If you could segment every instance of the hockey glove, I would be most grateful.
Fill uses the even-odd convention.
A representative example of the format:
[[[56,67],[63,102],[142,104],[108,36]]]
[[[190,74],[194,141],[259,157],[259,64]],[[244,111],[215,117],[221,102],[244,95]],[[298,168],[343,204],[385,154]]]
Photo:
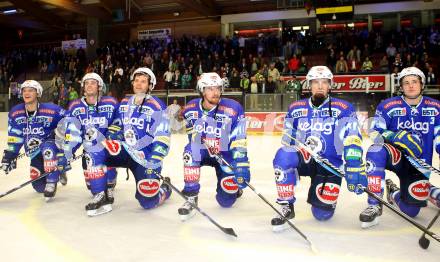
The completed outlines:
[[[70,170],[71,168],[71,167],[67,158],[63,152],[59,152],[58,154],[57,152],[57,169],[61,172],[66,172]]]
[[[249,165],[248,163],[239,162],[235,162],[235,160],[232,164],[234,171],[235,181],[241,190],[247,187],[247,184],[244,182],[250,182],[250,178]]]
[[[16,162],[15,158],[11,152],[7,150],[4,150],[4,154],[1,163],[1,169],[4,171],[7,176],[8,173],[16,168]]]
[[[124,135],[122,130],[121,127],[120,127],[116,125],[112,125],[108,128],[107,137],[110,140],[116,140],[123,141],[124,139]]]
[[[402,150],[409,155],[413,157],[417,157],[418,158],[422,153],[423,152],[420,139],[416,136],[413,135],[409,133],[405,130],[402,130],[395,133],[391,131],[386,131],[382,134],[385,138],[385,140],[398,148]]]
[[[366,188],[368,185],[368,181],[364,165],[359,165],[353,166],[346,164],[345,169],[345,176],[348,190],[357,194],[359,194],[363,193],[363,188]]]

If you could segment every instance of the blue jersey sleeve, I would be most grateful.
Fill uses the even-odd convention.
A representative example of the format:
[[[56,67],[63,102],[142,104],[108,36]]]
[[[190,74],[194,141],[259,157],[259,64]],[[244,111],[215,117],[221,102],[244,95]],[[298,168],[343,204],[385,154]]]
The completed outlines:
[[[23,133],[19,126],[15,120],[12,115],[14,111],[10,111],[8,115],[8,138],[7,143],[8,145],[6,150],[9,154],[8,158],[14,158],[18,156],[20,150],[24,143],[24,138]]]

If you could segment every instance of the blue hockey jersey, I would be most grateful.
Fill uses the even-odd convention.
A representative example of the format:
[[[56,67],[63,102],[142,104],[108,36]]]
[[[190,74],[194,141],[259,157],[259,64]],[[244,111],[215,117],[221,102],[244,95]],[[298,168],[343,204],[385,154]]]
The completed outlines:
[[[169,119],[165,111],[166,107],[164,103],[157,97],[148,95],[139,106],[134,103],[135,96],[129,96],[124,98],[121,102],[116,112],[115,118],[112,125],[120,127],[124,135],[124,140],[127,145],[140,152],[147,153],[156,160],[162,161],[164,157],[168,154],[170,138]],[[131,157],[139,157],[133,155]]]
[[[246,121],[242,106],[234,100],[226,98],[221,98],[217,106],[208,111],[202,109],[202,98],[196,98],[187,103],[185,107],[182,111],[182,115],[186,121],[186,131],[188,135],[189,142],[201,146],[197,149],[207,149],[200,144],[205,144],[214,153],[231,152],[234,158],[237,162],[247,162],[247,149],[246,126]]]
[[[299,140],[307,145],[316,153],[327,159],[333,164],[337,166],[342,165],[343,161],[351,158],[358,159],[362,159],[362,139],[360,134],[358,121],[353,106],[348,102],[341,99],[329,97],[318,107],[313,106],[310,98],[297,101],[291,104],[285,118],[282,142],[284,145],[291,146],[296,144],[294,138]]]
[[[440,101],[429,97],[423,97],[417,106],[410,105],[400,96],[387,99],[381,102],[377,107],[374,119],[372,123],[370,134],[373,138],[377,137],[377,132],[382,135],[386,130],[396,132],[400,130],[406,130],[412,134],[419,137],[422,142],[423,153],[420,157],[421,159],[430,164],[432,163],[433,149],[434,145],[436,147],[437,153],[440,149],[440,118],[439,114],[440,110]]]
[[[96,151],[102,148],[101,142],[105,139],[109,125],[113,122],[118,103],[116,99],[110,96],[102,96],[96,105],[88,105],[84,97],[73,101],[69,105],[66,115],[65,145],[63,150],[74,153],[79,146],[83,143],[87,150],[92,150],[91,147],[96,146]]]
[[[32,157],[40,152],[39,146],[49,139],[54,139],[55,135],[54,131],[60,120],[64,117],[65,111],[57,105],[50,103],[39,103],[37,111],[30,115],[26,111],[24,103],[15,106],[11,109],[8,115],[8,144],[7,151],[11,152],[13,158],[17,157],[20,150],[23,145],[28,156]]]

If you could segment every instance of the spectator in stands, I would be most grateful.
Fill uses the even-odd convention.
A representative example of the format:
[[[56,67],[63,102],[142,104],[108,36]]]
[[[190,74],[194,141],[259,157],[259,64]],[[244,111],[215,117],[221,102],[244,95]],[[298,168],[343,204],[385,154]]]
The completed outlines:
[[[297,71],[298,74],[304,74],[308,72],[308,67],[306,58],[303,54],[301,57],[300,66],[299,64],[299,69]]]
[[[382,72],[387,73],[389,72],[389,62],[387,56],[388,55],[384,55],[380,61],[379,63],[380,69]]]
[[[299,100],[301,99],[302,91],[302,86],[300,82],[300,81],[297,80],[296,75],[292,75],[292,79],[287,82],[287,85],[285,89],[286,93],[295,93],[296,97],[295,96],[295,100]]]
[[[251,78],[250,91],[251,95],[249,96],[250,100],[250,110],[258,110],[258,100],[259,86],[256,76],[252,76]]]
[[[258,58],[254,57],[252,59],[251,67],[250,65],[251,71],[252,76],[254,74],[258,71],[259,67],[259,65],[257,61],[257,59]]]
[[[171,71],[171,68],[167,68],[169,69],[163,74],[163,78],[165,81],[165,87],[168,91],[171,87],[172,89],[172,84],[174,73],[175,72]]]
[[[249,86],[250,82],[249,79],[249,75],[247,71],[242,71],[240,74],[240,87],[242,91],[242,92],[247,93],[249,92]]]
[[[349,71],[352,72],[357,72],[358,70],[358,63],[356,59],[352,58],[350,61],[349,59],[347,65],[349,65]]]
[[[271,94],[276,92],[275,91],[277,87],[276,88],[276,83],[274,81],[273,77],[269,75],[267,81],[265,85],[265,93]]]
[[[41,67],[40,70],[40,76],[41,80],[45,79],[47,71],[48,71],[48,66],[46,62],[44,62]]]
[[[370,60],[368,56],[367,56],[362,64],[361,71],[364,72],[369,72],[373,69],[373,65],[371,60]]]
[[[347,56],[347,60],[350,61],[355,61],[355,63],[360,63],[361,59],[360,60],[361,55],[361,51],[358,49],[356,45],[354,45],[352,49],[348,52]],[[350,68],[351,71],[353,69],[351,65]]]
[[[222,79],[224,86],[224,88],[230,88],[230,82],[226,72],[223,72],[222,75]]]
[[[230,78],[230,88],[240,88],[240,78],[239,73],[234,67],[234,70],[232,72],[232,76]]]
[[[192,80],[192,76],[189,72],[189,69],[185,69],[184,73],[181,78],[182,84],[181,84],[183,89],[190,89],[191,87]]]
[[[397,54],[397,51],[393,44],[394,43],[390,43],[386,50],[386,53],[389,61],[392,63],[394,62],[396,54]]]
[[[437,84],[437,80],[432,67],[429,67],[428,69],[428,73],[426,75],[426,84],[429,85],[435,85]]]
[[[328,52],[326,60],[326,64],[327,64],[329,68],[334,69],[336,65],[337,61],[335,48],[334,50],[333,45],[330,44],[328,48]]]
[[[348,67],[347,63],[344,58],[344,56],[340,56],[340,58],[336,64],[336,73],[347,73],[348,71]]]
[[[294,53],[288,63],[288,67],[290,71],[291,75],[292,74],[296,73],[299,68],[299,64],[300,62],[296,55]]]
[[[392,65],[393,67],[393,72],[395,67],[396,68],[397,68],[399,72],[403,69],[403,63],[402,61],[399,53],[397,53],[395,57]]]
[[[73,86],[71,85],[69,85],[68,92],[68,99],[69,103],[74,100],[78,98],[79,96],[77,92]]]
[[[180,73],[180,70],[175,70],[172,80],[172,88],[175,89],[180,89],[182,88],[181,83],[182,85],[182,81],[181,79],[182,77]]]
[[[280,60],[281,59],[277,57],[275,61],[275,67],[278,71],[279,73],[283,72],[285,66],[283,62]]]

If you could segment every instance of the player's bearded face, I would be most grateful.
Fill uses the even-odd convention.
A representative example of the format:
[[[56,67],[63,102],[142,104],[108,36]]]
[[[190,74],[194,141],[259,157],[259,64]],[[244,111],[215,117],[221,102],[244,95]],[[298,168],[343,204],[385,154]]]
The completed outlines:
[[[133,86],[133,92],[136,94],[146,94],[149,90],[149,77],[145,75],[139,74],[135,76],[135,77],[132,84]]]
[[[408,75],[410,76],[405,76],[401,81],[401,87],[403,92],[405,96],[411,99],[414,99],[420,96],[422,91],[422,85],[421,81],[419,77],[414,75]]]
[[[37,100],[37,93],[36,89],[28,87],[24,87],[26,88],[23,88],[23,94],[22,92],[23,98],[23,99],[26,104],[36,102]]]
[[[311,88],[312,98],[322,100],[327,98],[330,88],[330,81],[327,79],[315,79],[310,81]]]
[[[98,84],[97,80],[91,79],[87,79],[89,80],[85,80],[84,85],[84,95],[87,96],[94,96],[98,95]]]
[[[213,105],[217,105],[219,102],[221,94],[221,87],[217,86],[212,86],[210,87],[205,87],[203,92],[203,96],[204,100]]]

